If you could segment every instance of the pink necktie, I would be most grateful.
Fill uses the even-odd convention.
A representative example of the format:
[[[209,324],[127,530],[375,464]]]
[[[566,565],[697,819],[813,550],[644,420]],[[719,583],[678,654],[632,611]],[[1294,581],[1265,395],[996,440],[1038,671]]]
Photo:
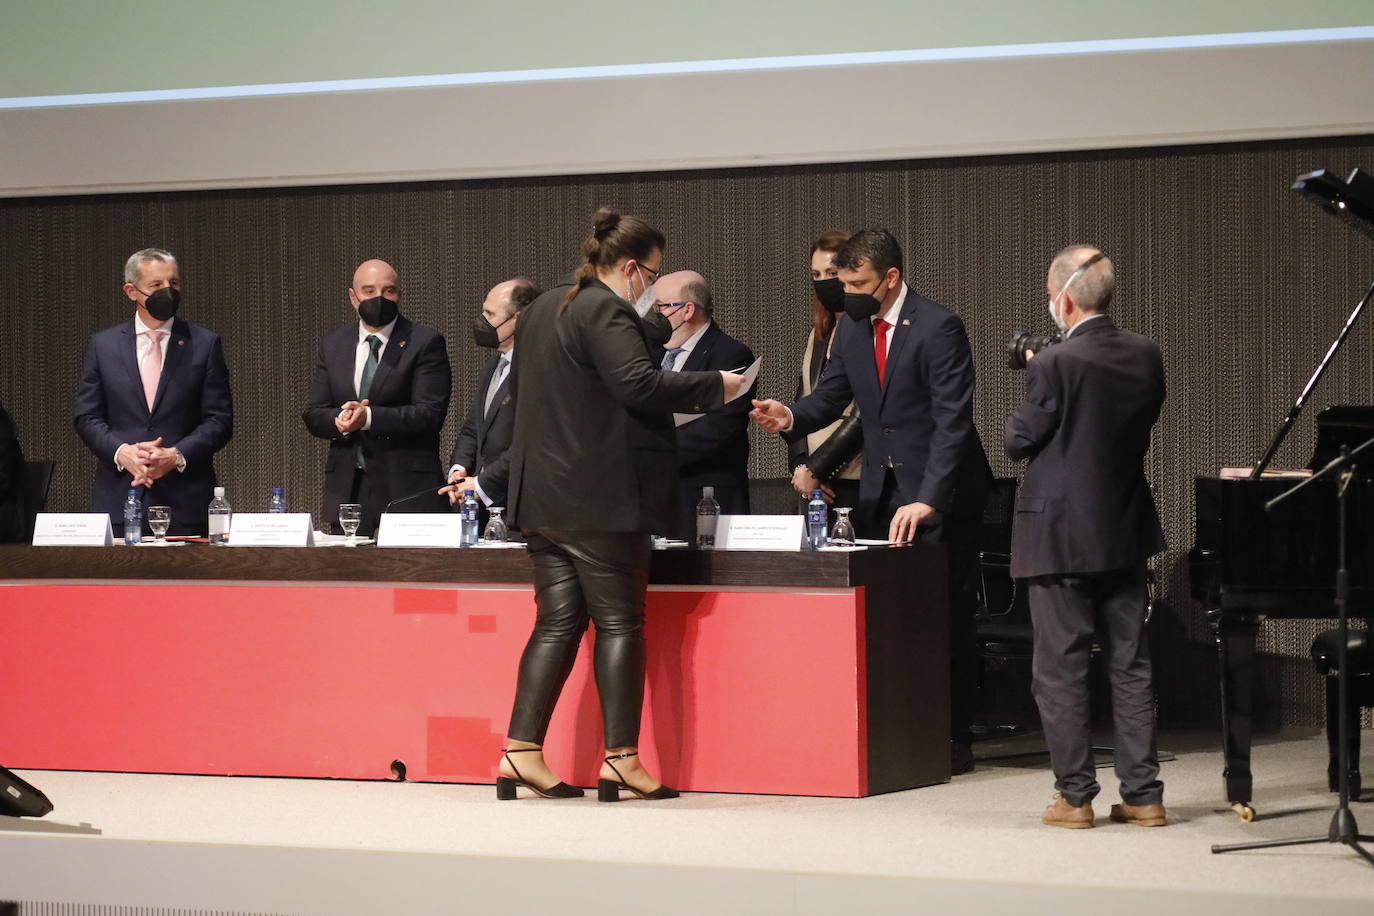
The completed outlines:
[[[142,361],[140,372],[148,408],[152,411],[157,391],[163,360],[160,341],[166,332],[158,329],[145,332],[150,345]]]

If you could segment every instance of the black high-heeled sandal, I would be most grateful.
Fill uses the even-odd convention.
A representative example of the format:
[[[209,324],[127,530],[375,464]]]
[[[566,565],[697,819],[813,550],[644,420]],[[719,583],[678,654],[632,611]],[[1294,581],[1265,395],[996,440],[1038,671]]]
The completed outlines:
[[[625,752],[620,754],[605,757],[604,761],[616,774],[617,780],[598,779],[598,802],[619,802],[619,790],[623,788],[632,792],[639,798],[645,800],[661,800],[679,797],[680,793],[664,784],[654,791],[646,793],[625,781],[623,776],[612,760],[637,756],[637,752]]]
[[[570,786],[561,781],[554,786],[542,788],[524,779],[509,756],[510,753],[542,751],[542,748],[507,748],[501,752],[516,774],[514,778],[502,776],[497,776],[496,787],[498,800],[515,800],[517,786],[523,786],[543,798],[575,798],[584,796],[584,791],[580,788]]]

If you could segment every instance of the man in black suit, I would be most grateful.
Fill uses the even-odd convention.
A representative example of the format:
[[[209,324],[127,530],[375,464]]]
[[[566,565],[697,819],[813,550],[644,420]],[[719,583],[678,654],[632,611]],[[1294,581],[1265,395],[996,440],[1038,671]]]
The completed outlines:
[[[948,547],[951,662],[951,765],[956,774],[972,769],[971,730],[976,681],[974,626],[978,584],[978,538],[990,469],[973,422],[974,371],[963,322],[945,307],[909,289],[904,281],[902,249],[887,230],[864,230],[855,234],[836,254],[834,262],[844,286],[846,317],[839,320],[826,373],[811,394],[786,407],[776,400],[756,401],[751,415],[760,426],[794,441],[839,419],[852,400],[860,412],[865,445],[856,526],[859,535],[900,542],[943,543]]]
[[[233,422],[233,405],[221,336],[178,315],[182,291],[178,264],[172,253],[151,247],[133,253],[125,263],[123,292],[136,307],[130,319],[91,335],[73,407],[73,419],[77,433],[96,458],[92,495],[93,511],[109,514],[116,531],[121,531],[124,505],[130,489],[139,488],[142,502],[170,507],[172,535],[204,535],[207,531],[207,511],[217,480],[212,458],[231,441]]]
[[[748,514],[749,399],[740,398],[721,408],[676,427],[678,503],[678,515],[673,528],[664,535],[694,542],[696,533],[695,511],[705,487],[710,486],[723,515]],[[655,306],[674,328],[660,366],[666,371],[743,370],[753,363],[755,357],[748,347],[723,332],[713,319],[713,303],[710,289],[700,273],[681,271],[661,277],[654,285]]]
[[[1146,631],[1147,559],[1165,547],[1160,523],[1142,465],[1166,393],[1161,351],[1152,340],[1119,328],[1104,314],[1114,287],[1113,264],[1094,248],[1074,245],[1055,256],[1047,277],[1051,314],[1067,339],[1034,355],[1028,366],[1026,401],[1007,420],[1005,446],[1012,460],[1030,459],[1016,505],[1012,544],[1011,575],[1026,580],[1034,630],[1033,685],[1056,778],[1057,795],[1042,817],[1045,824],[1063,827],[1092,827],[1092,800],[1099,792],[1090,745],[1088,675],[1093,635],[1098,634],[1106,648],[1115,728],[1115,760],[1123,804],[1112,806],[1111,819],[1146,826],[1163,826],[1166,822],[1155,742],[1154,697]]]
[[[515,409],[509,393],[509,371],[514,354],[515,334],[520,312],[542,292],[531,280],[521,277],[497,284],[488,293],[472,328],[476,345],[498,351],[483,367],[463,425],[455,443],[450,462],[447,490],[451,504],[459,503],[466,491],[474,491],[484,508],[506,505],[509,459],[507,455],[513,433]]]
[[[444,479],[439,456],[439,438],[451,397],[452,379],[444,337],[435,329],[414,323],[399,314],[400,289],[396,272],[388,263],[373,259],[359,265],[347,294],[359,320],[322,336],[312,377],[308,403],[301,415],[310,433],[329,442],[321,522],[336,530],[339,503],[362,504],[361,534],[372,534],[388,504],[431,488],[437,492]],[[404,511],[437,511],[447,506],[433,491],[405,502]]]

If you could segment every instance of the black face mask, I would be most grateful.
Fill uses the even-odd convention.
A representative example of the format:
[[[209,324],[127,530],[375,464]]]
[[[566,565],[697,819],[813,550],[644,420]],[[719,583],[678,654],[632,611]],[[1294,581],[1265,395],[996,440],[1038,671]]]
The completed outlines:
[[[872,293],[844,293],[844,310],[854,321],[861,321],[871,318],[877,314],[882,305],[881,299],[877,297],[877,290]],[[881,283],[877,289],[883,289]]]
[[[670,321],[655,309],[651,309],[642,319],[647,342],[652,346],[664,346],[673,335],[674,329]]]
[[[843,283],[838,277],[812,281],[816,299],[831,313],[838,313],[844,310],[845,303]]]
[[[380,328],[384,327],[396,318],[400,312],[396,301],[379,295],[359,302],[357,310],[359,317],[364,323],[373,328]]]
[[[489,321],[484,314],[480,314],[473,320],[472,331],[475,344],[479,347],[494,349],[499,348],[502,342],[499,335],[499,329],[515,318],[515,314],[511,315],[499,324],[494,326]]]
[[[147,296],[145,300],[144,307],[150,316],[159,321],[166,321],[174,317],[179,308],[180,294],[178,289],[171,287],[164,287]]]

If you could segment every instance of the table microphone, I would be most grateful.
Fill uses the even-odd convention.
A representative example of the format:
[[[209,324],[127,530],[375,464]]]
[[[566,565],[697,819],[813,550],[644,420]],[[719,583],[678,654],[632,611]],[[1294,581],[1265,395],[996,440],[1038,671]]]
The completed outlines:
[[[431,486],[411,494],[391,500],[384,509],[383,512],[389,512],[394,506],[415,500],[427,494],[437,497],[437,492],[438,488]]]

